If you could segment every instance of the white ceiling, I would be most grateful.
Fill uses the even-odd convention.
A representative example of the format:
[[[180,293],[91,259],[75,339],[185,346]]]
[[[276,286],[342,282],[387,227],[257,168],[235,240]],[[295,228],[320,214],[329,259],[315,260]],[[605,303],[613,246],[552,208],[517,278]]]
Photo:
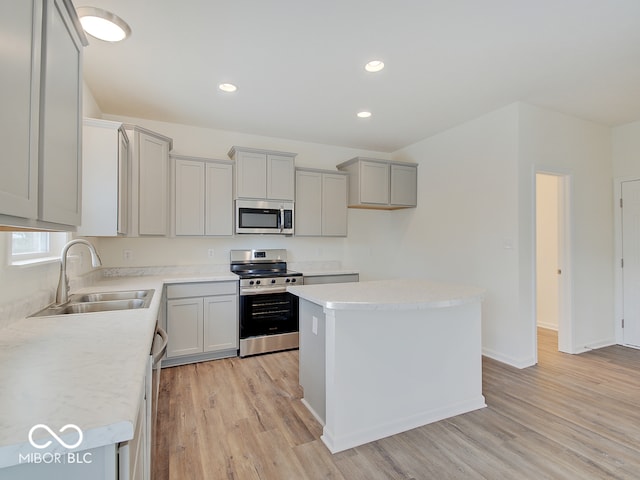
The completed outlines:
[[[606,124],[617,125],[640,119],[640,0],[74,0],[75,5],[101,7],[121,17],[132,27],[133,36],[119,44],[109,44],[89,37],[90,44],[85,50],[85,78],[103,113],[120,115],[290,139],[390,152],[518,100]],[[363,65],[373,58],[384,60],[386,68],[378,74],[365,73]],[[232,82],[240,88],[232,95],[217,91],[217,83]],[[373,111],[371,119],[357,119],[356,112],[363,109]]]

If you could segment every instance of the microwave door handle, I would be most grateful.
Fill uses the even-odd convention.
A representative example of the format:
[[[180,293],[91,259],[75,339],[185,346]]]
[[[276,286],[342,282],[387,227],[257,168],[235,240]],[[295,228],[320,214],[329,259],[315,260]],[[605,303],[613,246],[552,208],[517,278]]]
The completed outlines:
[[[280,211],[280,233],[282,233],[284,226],[284,208],[285,207],[281,206]]]

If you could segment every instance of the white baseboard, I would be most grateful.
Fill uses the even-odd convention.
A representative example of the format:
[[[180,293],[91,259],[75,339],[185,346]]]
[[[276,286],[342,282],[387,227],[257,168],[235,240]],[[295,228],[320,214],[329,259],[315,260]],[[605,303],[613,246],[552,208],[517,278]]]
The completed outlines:
[[[505,355],[483,347],[482,352],[483,356],[485,356],[494,360],[501,362],[519,369],[527,368],[536,364],[535,359],[531,357],[522,359],[519,359]]]

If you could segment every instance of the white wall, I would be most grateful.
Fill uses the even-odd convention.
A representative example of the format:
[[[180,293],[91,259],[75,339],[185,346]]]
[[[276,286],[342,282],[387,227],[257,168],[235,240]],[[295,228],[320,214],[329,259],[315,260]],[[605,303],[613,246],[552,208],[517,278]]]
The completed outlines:
[[[556,172],[571,175],[571,216],[570,225],[571,245],[570,249],[571,263],[573,326],[569,341],[573,352],[577,353],[593,348],[614,343],[613,296],[613,274],[614,264],[611,140],[611,128],[584,120],[521,103],[519,124],[520,162],[520,211],[519,215],[522,258],[520,265],[521,305],[521,318],[526,322],[534,279],[532,258],[535,221],[533,203],[533,179],[536,171]]]
[[[396,152],[394,159],[419,162],[419,193],[417,209],[393,217],[391,229],[397,236],[391,247],[398,257],[392,275],[411,274],[435,279],[473,284],[486,288],[487,292],[483,308],[483,350],[485,354],[512,364],[522,366],[532,363],[531,352],[523,338],[518,319],[518,199],[518,106],[514,104],[429,138]]]
[[[612,129],[612,145],[613,177],[617,179],[624,178],[640,178],[640,121],[616,127]]]
[[[297,153],[295,163],[297,167],[310,167],[332,169],[339,163],[359,155],[380,158],[389,158],[389,154],[385,153],[328,145],[312,143],[280,138],[253,135],[230,131],[211,129],[123,116],[103,115],[105,119],[135,124],[167,136],[173,139],[173,148],[172,153],[176,154],[229,160],[228,152],[233,145],[240,146]]]
[[[576,351],[613,342],[613,303],[612,294],[613,244],[612,229],[610,130],[606,127],[523,104],[514,104],[395,152],[394,159],[419,162],[419,208],[393,216],[389,221],[389,233],[380,235],[390,246],[388,269],[391,276],[402,275],[407,270],[433,278],[472,283],[488,289],[483,308],[483,349],[485,354],[516,366],[527,366],[536,362],[534,262],[535,257],[534,176],[536,169],[558,170],[572,175],[574,211],[573,223],[574,329],[572,340]]]
[[[86,81],[83,81],[83,116],[93,118],[101,118],[102,113]]]

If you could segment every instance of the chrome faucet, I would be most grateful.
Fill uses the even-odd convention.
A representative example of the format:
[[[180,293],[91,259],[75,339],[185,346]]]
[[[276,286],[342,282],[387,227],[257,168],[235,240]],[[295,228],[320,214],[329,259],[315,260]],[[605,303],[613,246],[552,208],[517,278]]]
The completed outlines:
[[[68,242],[62,249],[61,258],[60,274],[56,294],[55,305],[62,305],[68,302],[69,298],[69,281],[66,272],[67,254],[70,247],[76,244],[85,244],[89,249],[91,254],[92,264],[93,267],[98,267],[102,265],[101,261],[93,245],[85,239],[75,239]]]

